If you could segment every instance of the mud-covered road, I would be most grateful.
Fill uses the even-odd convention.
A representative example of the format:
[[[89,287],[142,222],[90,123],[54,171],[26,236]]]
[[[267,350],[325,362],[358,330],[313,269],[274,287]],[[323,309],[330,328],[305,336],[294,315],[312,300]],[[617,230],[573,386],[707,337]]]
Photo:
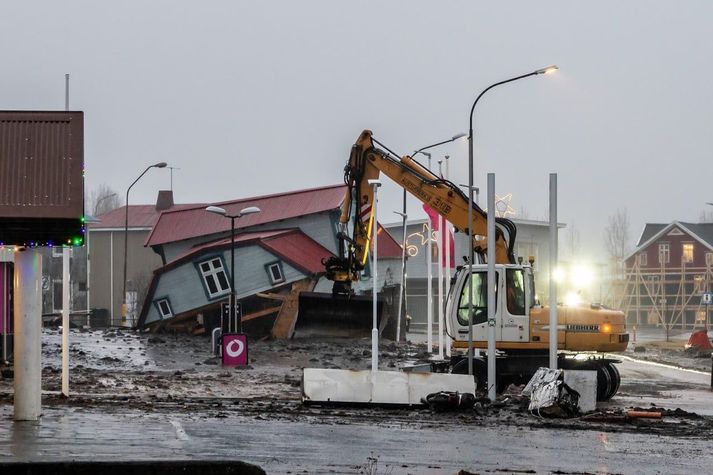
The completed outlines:
[[[265,467],[269,473],[366,473],[377,464],[382,468],[375,473],[456,473],[460,468],[480,472],[536,470],[543,473],[558,470],[562,473],[692,473],[695,458],[711,461],[710,442],[713,438],[712,395],[706,383],[711,377],[702,371],[710,359],[695,358],[679,349],[651,347],[646,356],[698,369],[694,372],[631,360],[642,353],[627,353],[620,368],[623,379],[619,396],[601,406],[606,416],[595,421],[585,419],[549,420],[530,415],[517,387],[513,387],[495,404],[480,401],[474,410],[457,413],[435,413],[426,408],[407,409],[307,407],[300,404],[300,380],[303,367],[367,369],[371,365],[368,340],[303,340],[250,342],[250,368],[223,369],[212,355],[206,338],[166,335],[141,335],[127,331],[71,331],[70,399],[60,397],[60,333],[46,329],[43,336],[43,418],[38,426],[12,424],[12,380],[0,378],[0,460],[73,457],[80,458],[98,454],[155,458],[236,457]],[[381,347],[380,367],[397,369],[403,363],[428,359],[424,345],[384,343]],[[622,420],[623,411],[632,407],[661,410],[665,416],[659,420]],[[647,467],[652,470],[633,469],[628,461]],[[663,459],[673,470],[656,467]],[[569,462],[560,454],[578,454]],[[513,447],[504,459],[502,447]]]

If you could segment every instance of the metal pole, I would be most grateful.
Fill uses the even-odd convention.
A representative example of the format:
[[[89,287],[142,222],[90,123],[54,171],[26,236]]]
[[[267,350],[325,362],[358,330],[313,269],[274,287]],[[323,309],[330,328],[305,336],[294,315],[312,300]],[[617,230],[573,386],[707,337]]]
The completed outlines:
[[[401,325],[401,321],[404,315],[405,310],[406,280],[406,267],[407,237],[407,225],[406,202],[406,191],[404,188],[403,205],[403,212],[399,213],[402,217],[403,230],[402,237],[402,263],[401,282],[399,296],[399,300],[396,336],[396,341],[400,342]]]
[[[443,322],[444,318],[443,307],[443,240],[444,232],[443,234],[444,220],[439,212],[438,221],[437,247],[438,251],[438,321],[438,342],[439,346],[438,355],[441,360],[444,358],[444,341]],[[439,170],[439,176],[442,176],[442,161],[438,160]]]
[[[450,224],[446,219],[445,222],[445,268],[446,270],[444,280],[444,286],[446,298],[446,307],[444,322],[445,324],[445,349],[447,358],[451,356],[451,340],[448,334],[448,322],[445,318],[448,318],[447,303],[447,297],[449,293],[451,273],[450,259],[451,261],[450,245],[451,241]],[[446,170],[445,173],[445,179],[449,180],[449,156],[445,155]]]
[[[122,320],[126,321],[127,311],[128,309],[126,296],[127,278],[128,230],[129,208],[129,193],[131,189],[150,169],[155,167],[159,168],[163,168],[167,166],[165,162],[161,162],[156,164],[148,166],[139,176],[127,189],[126,195],[125,210],[124,244],[123,280],[122,303],[123,301],[122,310]]]
[[[470,296],[468,308],[469,316],[468,348],[469,374],[473,375],[473,368],[472,361],[473,353],[472,344],[473,340],[472,329],[472,316],[473,312],[472,297],[472,267],[474,259],[474,251],[473,247],[474,239],[472,206],[473,208],[473,188],[474,166],[474,155],[473,144],[474,140],[473,129],[473,118],[476,105],[485,93],[491,89],[501,85],[529,77],[550,72],[557,69],[555,65],[492,84],[483,90],[477,97],[472,105],[469,118],[469,132],[468,136],[469,156],[469,199],[470,203],[468,215],[469,225],[470,248],[468,269],[469,277],[469,292]]]
[[[373,295],[372,294],[373,306],[372,351],[372,379],[378,368],[378,332],[377,321],[378,277],[377,267],[378,263],[378,231],[377,233],[378,223],[377,215],[378,192],[379,182],[372,182],[373,192],[373,216],[372,220],[373,244],[372,263]]]
[[[69,267],[70,259],[70,248],[66,246],[63,249],[63,258],[62,273],[63,277],[62,298],[62,363],[61,386],[61,392],[63,396],[69,397],[69,324],[70,298],[69,279],[70,271]]]
[[[427,266],[427,345],[429,354],[433,352],[433,302],[432,273],[432,223],[429,215],[427,227],[428,228],[427,243],[427,250],[426,254]],[[428,169],[431,170],[431,154],[427,152],[421,152],[428,157]]]
[[[65,74],[65,111],[69,111],[69,80],[70,76],[69,74]]]
[[[113,235],[114,237],[114,231],[109,231],[110,237],[110,327],[114,327],[114,309],[115,305],[114,292],[114,242]]]
[[[8,291],[9,265],[5,262],[2,268],[3,275],[2,282],[2,289],[0,289],[2,293],[2,304],[3,302],[2,313],[3,317],[2,328],[3,348],[2,363],[6,363],[8,361],[7,342],[7,337],[9,330],[9,298]]]
[[[40,253],[35,249],[27,249],[14,254],[14,324],[15,334],[14,357],[14,420],[21,420],[36,421],[41,414],[41,331],[42,325],[41,316],[42,300],[41,295],[42,263]]]
[[[470,126],[468,139],[469,153],[469,174],[468,189],[469,196],[468,219],[469,250],[468,269],[468,293],[469,297],[468,302],[468,374],[473,376],[473,329],[472,325],[473,307],[473,276],[474,246],[473,213],[473,196],[474,164],[473,131],[472,120],[475,104],[474,102],[470,117]]]
[[[489,172],[487,176],[488,196],[487,228],[488,230],[487,243],[488,247],[487,252],[488,269],[487,273],[488,291],[487,295],[488,301],[488,325],[487,346],[488,350],[487,355],[487,371],[488,397],[493,402],[496,398],[496,320],[496,286],[497,284],[495,270],[495,175]]]
[[[91,265],[90,242],[90,236],[88,224],[85,229],[86,237],[85,245],[86,257],[86,264],[87,268],[86,275],[86,299],[87,303],[86,308],[87,309],[86,322],[87,327],[90,327],[91,303]]]
[[[62,353],[61,388],[61,392],[66,398],[69,394],[69,305],[69,298],[70,274],[69,270],[70,252],[68,247],[64,245],[62,257]],[[69,74],[65,74],[65,111],[69,111]]]
[[[557,369],[557,351],[558,329],[557,300],[557,286],[554,278],[554,274],[558,259],[558,240],[557,217],[557,173],[551,173],[549,183],[550,217],[550,282],[549,303],[550,307],[549,326],[549,363],[551,369]]]
[[[432,234],[430,216],[427,225],[427,240],[426,244],[427,246],[426,254],[427,274],[427,349],[429,353],[433,353],[433,305],[432,272]]]
[[[235,217],[231,217],[231,287],[231,295],[229,305],[230,305],[229,316],[229,326],[236,321],[236,316],[235,312],[236,302],[235,279],[235,246],[234,242],[235,236]],[[238,323],[239,333],[242,333],[242,318]]]

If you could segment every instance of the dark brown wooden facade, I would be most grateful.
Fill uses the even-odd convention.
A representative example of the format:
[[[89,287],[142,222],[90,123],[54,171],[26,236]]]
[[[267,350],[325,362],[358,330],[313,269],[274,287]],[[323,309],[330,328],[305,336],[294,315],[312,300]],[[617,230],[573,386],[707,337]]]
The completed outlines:
[[[668,329],[674,328],[689,329],[707,326],[710,322],[709,308],[703,302],[703,294],[713,290],[713,223],[690,223],[675,222],[668,224],[647,224],[635,251],[625,259],[625,275],[621,285],[621,308],[626,313],[629,325],[641,325],[662,326]]]

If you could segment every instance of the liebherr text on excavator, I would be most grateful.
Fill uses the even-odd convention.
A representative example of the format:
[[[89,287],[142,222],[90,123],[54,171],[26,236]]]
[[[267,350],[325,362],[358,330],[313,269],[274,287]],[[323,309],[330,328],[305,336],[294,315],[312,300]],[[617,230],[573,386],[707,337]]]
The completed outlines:
[[[368,181],[384,174],[452,223],[456,230],[473,236],[472,245],[479,263],[473,265],[471,294],[467,267],[459,267],[453,278],[446,305],[446,327],[455,349],[467,348],[468,325],[473,324],[474,348],[486,348],[488,311],[487,302],[487,214],[475,203],[471,203],[466,194],[451,182],[439,177],[408,156],[398,157],[386,150],[375,147],[371,131],[364,130],[353,146],[343,173],[347,191],[342,206],[338,233],[339,255],[325,261],[326,277],[333,281],[332,296],[315,300],[313,307],[301,301],[300,311],[319,311],[318,306],[325,306],[332,312],[341,307],[339,314],[368,307],[352,305],[352,284],[359,279],[369,254],[371,230],[375,223],[373,208],[373,191]],[[539,367],[548,365],[549,331],[549,308],[543,307],[536,301],[532,262],[523,265],[515,260],[514,247],[517,229],[512,221],[504,218],[496,218],[496,309],[497,387],[501,389],[512,383],[525,383]],[[557,339],[559,367],[566,369],[585,369],[597,371],[598,381],[597,398],[602,401],[611,398],[618,390],[620,377],[615,365],[619,361],[597,353],[624,351],[628,343],[623,312],[594,307],[560,307],[558,311],[558,335]],[[487,375],[486,356],[482,355],[473,360],[474,375],[478,387],[484,388]],[[467,374],[468,362],[464,355],[455,355],[450,362],[450,371]],[[473,206],[473,221],[468,220],[468,206]],[[474,314],[468,314],[471,300]]]

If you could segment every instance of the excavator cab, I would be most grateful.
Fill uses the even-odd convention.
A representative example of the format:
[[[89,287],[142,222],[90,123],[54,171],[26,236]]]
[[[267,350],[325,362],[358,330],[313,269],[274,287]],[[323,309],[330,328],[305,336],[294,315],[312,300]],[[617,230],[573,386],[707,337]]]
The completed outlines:
[[[491,316],[488,309],[487,282],[487,265],[480,264],[473,266],[472,281],[468,280],[468,267],[463,267],[456,277],[454,286],[449,297],[449,327],[456,333],[452,335],[458,340],[463,340],[468,334],[469,320],[472,320],[474,341],[487,341],[487,329],[489,324],[496,327],[496,340],[501,341],[524,342],[529,341],[529,322],[530,310],[536,304],[532,267],[512,264],[495,265],[496,279],[496,288],[495,297],[496,307]],[[473,311],[472,318],[469,318],[471,300]]]

